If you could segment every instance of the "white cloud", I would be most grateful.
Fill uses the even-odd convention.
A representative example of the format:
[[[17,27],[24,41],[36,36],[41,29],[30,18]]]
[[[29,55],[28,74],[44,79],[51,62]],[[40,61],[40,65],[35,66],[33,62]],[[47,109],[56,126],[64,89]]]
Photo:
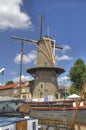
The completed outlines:
[[[71,60],[73,58],[66,55],[64,55],[60,57],[58,56],[56,56],[56,60],[59,61],[67,60]]]
[[[0,29],[3,30],[10,28],[21,29],[28,28],[32,28],[32,24],[30,18],[30,16],[29,16],[24,12],[21,11],[20,6],[24,4],[23,3],[22,0],[9,0],[11,1],[7,0],[0,0]]]
[[[36,56],[37,52],[33,50],[29,53],[28,54],[28,55],[23,54],[22,63],[25,64],[29,63],[36,60],[36,58],[37,54]],[[20,64],[21,58],[21,54],[19,54],[15,57],[14,61],[15,63]]]
[[[37,54],[38,53],[34,50],[33,49],[30,53],[29,52],[27,56],[28,58],[28,62],[30,62],[36,60]]]
[[[62,77],[58,78],[58,82],[61,82],[70,80],[71,79],[67,76]]]
[[[61,76],[63,77],[58,77],[57,82],[58,80],[58,85],[61,86],[70,86],[71,84],[71,82],[70,77],[66,76]]]
[[[21,58],[21,54],[19,54],[15,57],[14,61],[15,63],[20,64]],[[28,57],[25,55],[23,55],[22,62],[24,64],[28,63]]]
[[[63,47],[63,51],[64,53],[69,50],[71,50],[71,47],[68,45],[64,45]]]
[[[33,77],[29,76],[26,76],[22,75],[21,78],[22,83],[23,82],[27,82],[28,81],[33,80]],[[19,83],[20,81],[20,77],[17,77],[13,79],[14,84],[15,83]]]

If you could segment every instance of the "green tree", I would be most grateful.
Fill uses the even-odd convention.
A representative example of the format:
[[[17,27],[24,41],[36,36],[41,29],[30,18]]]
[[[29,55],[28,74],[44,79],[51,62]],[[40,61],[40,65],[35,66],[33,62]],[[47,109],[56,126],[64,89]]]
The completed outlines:
[[[15,83],[12,81],[8,81],[6,84],[6,85]]]
[[[73,93],[80,94],[81,92],[82,87],[84,82],[86,78],[86,65],[85,65],[83,60],[81,59],[77,59],[79,60],[76,60],[73,66],[70,70],[70,77],[72,84],[70,92],[72,94]]]

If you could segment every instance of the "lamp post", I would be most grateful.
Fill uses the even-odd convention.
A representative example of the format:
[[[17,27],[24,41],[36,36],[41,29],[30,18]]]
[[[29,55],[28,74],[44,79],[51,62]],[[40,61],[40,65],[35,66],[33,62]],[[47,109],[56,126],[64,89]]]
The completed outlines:
[[[0,73],[2,76],[2,86],[3,84],[3,77],[5,70],[5,68],[1,68],[3,69],[0,69]]]

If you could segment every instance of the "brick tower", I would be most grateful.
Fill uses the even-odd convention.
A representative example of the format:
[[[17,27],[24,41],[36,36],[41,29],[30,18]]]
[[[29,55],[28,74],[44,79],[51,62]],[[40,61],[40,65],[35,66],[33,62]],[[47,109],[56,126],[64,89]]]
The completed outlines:
[[[56,47],[53,39],[51,37],[47,36],[46,37],[42,37],[36,44],[38,47],[37,60],[36,67],[34,68],[27,69],[27,72],[31,74],[34,78],[34,85],[32,91],[33,98],[43,98],[47,96],[52,95],[54,99],[55,97],[56,99],[56,94],[58,94],[58,87],[57,78],[60,74],[64,72],[64,69],[56,67],[55,64],[55,58],[54,51],[53,51],[55,48]],[[62,48],[58,47],[57,48],[61,49]]]

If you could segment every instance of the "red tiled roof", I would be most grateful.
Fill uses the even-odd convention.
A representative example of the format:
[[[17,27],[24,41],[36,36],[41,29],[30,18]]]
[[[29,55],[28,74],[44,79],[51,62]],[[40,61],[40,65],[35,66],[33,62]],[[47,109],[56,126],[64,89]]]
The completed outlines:
[[[20,84],[16,84],[12,83],[14,84],[3,85],[5,86],[0,86],[0,90],[7,89],[18,88],[20,85]],[[28,81],[30,82],[25,82],[21,84],[22,88],[23,87],[27,87],[27,86],[31,87],[34,82],[35,81]]]
[[[0,86],[0,90],[4,89],[8,89],[13,88],[17,85],[15,84],[7,84],[9,85]]]

